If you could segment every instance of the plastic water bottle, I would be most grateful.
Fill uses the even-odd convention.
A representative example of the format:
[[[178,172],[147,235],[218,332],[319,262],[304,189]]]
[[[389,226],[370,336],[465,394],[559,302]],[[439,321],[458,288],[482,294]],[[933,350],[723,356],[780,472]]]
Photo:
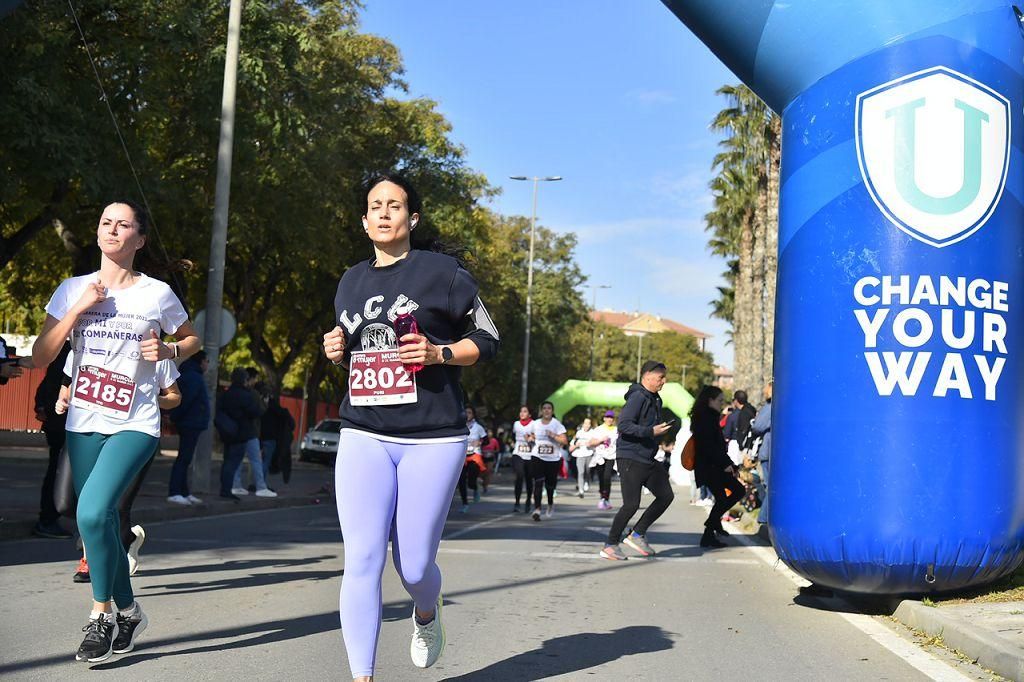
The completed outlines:
[[[397,316],[394,322],[394,329],[399,340],[404,336],[410,334],[418,334],[419,332],[417,321],[411,313],[402,313]],[[415,373],[423,369],[423,364],[409,364],[405,365],[407,371]]]

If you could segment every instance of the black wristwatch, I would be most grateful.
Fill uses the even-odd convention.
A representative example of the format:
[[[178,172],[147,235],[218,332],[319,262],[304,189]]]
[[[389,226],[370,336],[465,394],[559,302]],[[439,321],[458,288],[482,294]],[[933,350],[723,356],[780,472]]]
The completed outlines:
[[[444,346],[441,348],[442,364],[446,365],[452,361],[455,355],[449,346]]]

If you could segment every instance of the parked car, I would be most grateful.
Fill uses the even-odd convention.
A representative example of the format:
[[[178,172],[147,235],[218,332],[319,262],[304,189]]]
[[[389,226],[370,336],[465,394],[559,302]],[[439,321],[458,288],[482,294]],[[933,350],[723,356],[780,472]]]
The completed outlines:
[[[324,419],[318,423],[306,433],[300,444],[300,453],[299,457],[301,461],[317,461],[332,464],[335,460],[338,447],[341,422],[337,419]]]

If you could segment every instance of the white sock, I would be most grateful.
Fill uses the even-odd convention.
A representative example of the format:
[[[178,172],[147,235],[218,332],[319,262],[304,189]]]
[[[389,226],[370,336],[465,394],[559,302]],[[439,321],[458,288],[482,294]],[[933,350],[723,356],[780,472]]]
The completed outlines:
[[[138,603],[134,601],[128,608],[123,609],[119,609],[120,615],[130,617],[136,616],[138,611]]]
[[[102,616],[106,619],[113,619],[113,613],[108,612],[104,612],[93,610],[90,615],[90,620],[96,620]]]

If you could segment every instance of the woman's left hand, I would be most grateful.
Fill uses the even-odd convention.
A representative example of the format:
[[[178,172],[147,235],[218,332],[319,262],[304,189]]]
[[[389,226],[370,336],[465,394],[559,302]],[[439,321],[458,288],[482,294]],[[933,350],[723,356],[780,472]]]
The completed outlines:
[[[423,334],[406,334],[399,339],[399,356],[403,364],[412,364],[433,365],[442,363],[440,347],[433,345]]]
[[[149,361],[154,362],[173,357],[173,350],[161,341],[155,331],[151,330],[151,338],[144,340],[141,344],[141,351],[143,359]]]

